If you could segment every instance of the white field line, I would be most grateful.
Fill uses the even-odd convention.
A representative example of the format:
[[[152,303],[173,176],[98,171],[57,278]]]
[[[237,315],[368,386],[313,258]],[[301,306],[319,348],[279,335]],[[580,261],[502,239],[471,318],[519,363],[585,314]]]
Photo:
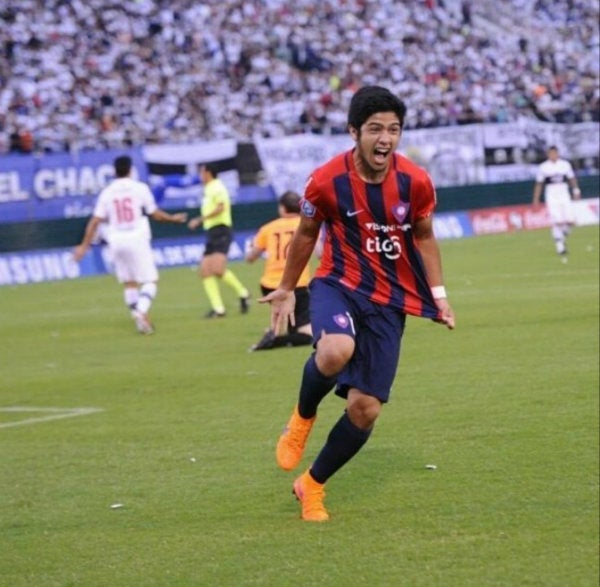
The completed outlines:
[[[87,415],[103,411],[103,408],[91,408],[87,407],[77,408],[37,407],[24,407],[15,406],[11,407],[0,407],[0,413],[20,413],[37,412],[47,413],[47,415],[32,418],[28,418],[12,422],[0,423],[0,429],[39,423],[54,420]]]

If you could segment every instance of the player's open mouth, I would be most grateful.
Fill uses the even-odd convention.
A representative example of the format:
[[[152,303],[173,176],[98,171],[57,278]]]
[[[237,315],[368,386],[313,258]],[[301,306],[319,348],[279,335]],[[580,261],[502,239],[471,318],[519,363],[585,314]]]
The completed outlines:
[[[383,164],[386,160],[389,153],[389,150],[380,149],[376,148],[373,152],[373,156],[376,163]]]

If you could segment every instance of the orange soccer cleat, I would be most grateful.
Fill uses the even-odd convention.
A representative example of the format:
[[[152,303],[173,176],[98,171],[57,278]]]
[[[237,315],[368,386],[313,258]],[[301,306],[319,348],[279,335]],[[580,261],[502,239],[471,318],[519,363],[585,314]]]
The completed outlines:
[[[279,438],[276,449],[276,456],[278,465],[284,470],[289,471],[297,467],[301,460],[305,447],[307,439],[317,415],[309,419],[303,418],[299,415],[297,405],[291,417]]]
[[[329,520],[329,515],[324,506],[323,501],[325,497],[324,484],[319,483],[313,479],[308,470],[298,478],[297,478],[293,485],[293,492],[302,505],[302,519],[306,521],[321,522]]]

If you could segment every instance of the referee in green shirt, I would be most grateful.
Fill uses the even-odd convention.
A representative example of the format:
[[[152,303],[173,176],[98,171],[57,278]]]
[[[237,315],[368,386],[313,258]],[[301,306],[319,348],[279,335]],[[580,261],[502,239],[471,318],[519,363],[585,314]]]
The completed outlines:
[[[240,301],[240,309],[242,313],[247,313],[249,306],[249,291],[231,270],[227,268],[227,256],[233,237],[230,196],[227,189],[223,182],[217,177],[218,172],[214,163],[207,163],[200,166],[200,177],[204,187],[204,193],[199,216],[188,221],[188,226],[192,231],[203,225],[207,233],[205,250],[199,266],[199,274],[202,280],[203,286],[210,303],[211,309],[204,317],[213,318],[224,317],[226,313],[219,286],[219,280],[223,281],[235,291]]]

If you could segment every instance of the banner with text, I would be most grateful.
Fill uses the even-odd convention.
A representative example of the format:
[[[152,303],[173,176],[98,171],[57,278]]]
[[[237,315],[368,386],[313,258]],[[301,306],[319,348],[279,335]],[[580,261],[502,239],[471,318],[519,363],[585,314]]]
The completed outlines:
[[[0,286],[13,286],[50,281],[65,280],[111,273],[112,265],[109,249],[105,246],[96,245],[92,248],[79,264],[74,261],[72,249],[57,249],[0,254]],[[526,205],[438,214],[434,218],[434,231],[439,240],[463,238],[479,235],[493,234],[549,227],[550,222],[545,209]],[[186,266],[196,266],[204,254],[205,238],[203,234],[196,237],[188,237],[168,239],[158,239],[153,242],[153,249],[156,262],[159,268]],[[599,224],[600,199],[594,198],[581,200],[574,203],[577,225]],[[255,235],[252,230],[236,233],[228,257],[232,261],[242,260]]]
[[[482,124],[403,131],[399,151],[428,171],[437,187],[534,180],[537,165],[545,159],[547,146],[558,145],[562,156],[570,160],[579,175],[594,175],[600,172],[599,150],[600,140],[600,124],[592,122],[568,125],[542,122],[526,119],[516,123]],[[279,138],[257,139],[255,143],[270,183],[278,195],[289,189],[301,192],[311,172],[334,155],[353,146],[350,136],[297,135]]]
[[[48,154],[39,156],[19,155],[9,155],[0,157],[0,223],[33,220],[43,220],[60,218],[83,217],[91,215],[98,194],[114,177],[113,161],[118,155],[131,155],[137,176],[143,181],[147,179],[145,162],[142,157],[141,149],[123,150],[85,151],[78,154]]]
[[[148,182],[161,206],[167,208],[194,208],[199,205],[203,192],[197,168],[200,163],[213,162],[218,166],[220,176],[228,187],[233,203],[270,200],[289,189],[301,193],[310,173],[336,154],[351,148],[354,144],[349,135],[326,136],[305,134],[278,138],[256,139],[251,147],[252,158],[235,139],[201,142],[183,145],[171,144],[145,146],[126,150],[84,151],[74,154],[8,155],[0,157],[0,223],[90,216],[99,191],[113,178],[112,162],[117,155],[128,154],[133,158],[137,176]],[[403,132],[399,150],[429,172],[437,187],[534,180],[537,165],[545,158],[546,147],[553,143],[559,147],[562,156],[570,160],[579,176],[599,174],[600,124],[592,122],[567,125],[541,122],[527,119],[516,123],[471,125],[412,130]],[[259,185],[242,185],[240,167],[250,159]]]

